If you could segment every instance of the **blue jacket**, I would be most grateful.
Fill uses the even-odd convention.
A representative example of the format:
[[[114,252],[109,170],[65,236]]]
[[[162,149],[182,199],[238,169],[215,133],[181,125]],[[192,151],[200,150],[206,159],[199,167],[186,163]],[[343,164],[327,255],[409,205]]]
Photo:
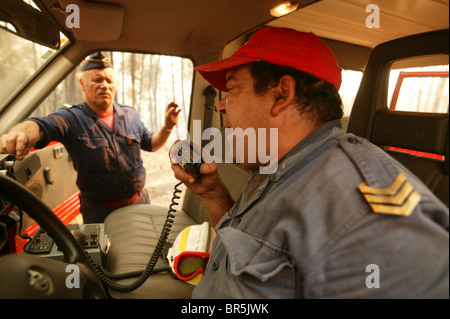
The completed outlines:
[[[423,183],[400,164],[376,146],[361,138],[343,132],[335,121],[324,124],[302,141],[280,161],[277,172],[271,175],[256,174],[251,178],[232,208],[216,226],[217,234],[204,277],[192,293],[194,298],[428,298],[440,297],[448,298],[449,278],[449,210]],[[366,199],[359,185],[366,185],[384,190],[389,188],[399,176],[404,176],[413,189],[406,198],[412,200],[412,210],[405,216],[376,212]]]
[[[129,198],[144,187],[146,174],[140,154],[140,149],[152,151],[151,141],[153,133],[147,130],[140,119],[137,111],[131,107],[114,103],[114,127],[112,131],[104,121],[84,103],[77,105],[68,105],[61,108],[47,117],[29,119],[39,124],[45,138],[34,147],[39,148],[45,147],[51,141],[59,141],[65,146],[73,162],[74,168],[78,172],[77,185],[83,194],[98,201],[117,201]]]

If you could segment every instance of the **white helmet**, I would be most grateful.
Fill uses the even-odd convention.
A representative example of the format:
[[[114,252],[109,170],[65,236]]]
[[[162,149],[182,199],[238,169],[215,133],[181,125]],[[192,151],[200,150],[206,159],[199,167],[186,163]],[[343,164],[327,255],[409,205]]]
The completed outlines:
[[[205,222],[200,225],[194,225],[186,227],[183,231],[179,233],[175,240],[173,245],[169,250],[167,256],[169,264],[176,275],[179,279],[194,285],[197,285],[203,277],[204,272],[210,255],[213,241],[215,237],[215,232],[208,222]]]

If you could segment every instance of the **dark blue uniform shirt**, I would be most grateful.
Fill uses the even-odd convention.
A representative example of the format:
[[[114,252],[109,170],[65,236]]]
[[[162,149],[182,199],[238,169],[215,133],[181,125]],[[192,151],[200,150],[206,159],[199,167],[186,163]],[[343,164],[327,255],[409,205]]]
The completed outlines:
[[[144,187],[146,174],[140,154],[140,149],[152,151],[151,140],[154,133],[145,128],[136,110],[131,107],[114,103],[114,126],[112,131],[108,126],[84,101],[82,104],[64,107],[46,117],[40,118],[29,118],[39,125],[44,134],[44,139],[36,144],[35,148],[43,148],[51,141],[59,141],[65,146],[73,161],[74,168],[78,173],[77,184],[82,194],[98,201],[106,202],[123,200],[131,197]]]

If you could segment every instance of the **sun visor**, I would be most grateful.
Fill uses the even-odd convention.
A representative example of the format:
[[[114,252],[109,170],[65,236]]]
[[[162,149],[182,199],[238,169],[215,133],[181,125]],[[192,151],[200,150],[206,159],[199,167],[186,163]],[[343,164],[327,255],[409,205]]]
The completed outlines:
[[[101,42],[117,40],[121,35],[124,17],[124,9],[120,6],[114,4],[82,1],[77,1],[76,6],[74,10],[67,10],[66,16],[66,27],[68,22],[71,23],[70,29],[78,40],[93,42]],[[66,10],[67,6],[73,4],[73,0],[58,0],[59,3],[62,9]],[[78,25],[73,22],[79,22]],[[80,19],[77,21],[74,19]]]

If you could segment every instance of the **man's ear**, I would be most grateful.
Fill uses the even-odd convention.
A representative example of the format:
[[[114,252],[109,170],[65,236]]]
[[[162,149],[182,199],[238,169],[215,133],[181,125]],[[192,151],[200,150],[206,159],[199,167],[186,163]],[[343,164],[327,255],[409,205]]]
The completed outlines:
[[[295,103],[295,92],[296,84],[294,78],[291,76],[286,74],[281,77],[278,85],[273,88],[275,97],[274,104],[272,108],[271,113],[273,116],[277,116],[279,114],[289,106]]]
[[[79,81],[79,82],[81,86],[82,91],[85,91],[85,85],[83,80],[80,76]]]

